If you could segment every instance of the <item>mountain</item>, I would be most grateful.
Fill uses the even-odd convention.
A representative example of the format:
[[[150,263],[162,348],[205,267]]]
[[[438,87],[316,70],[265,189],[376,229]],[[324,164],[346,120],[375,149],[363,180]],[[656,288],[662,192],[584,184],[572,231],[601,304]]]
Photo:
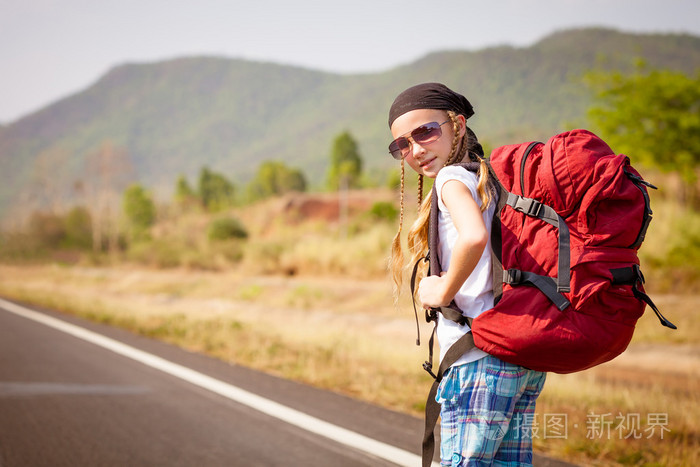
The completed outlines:
[[[367,170],[385,169],[395,164],[385,149],[390,137],[386,122],[388,109],[396,94],[414,83],[439,80],[468,96],[477,111],[469,123],[482,140],[491,146],[544,138],[572,124],[583,124],[590,97],[581,82],[581,75],[592,69],[632,70],[637,60],[643,59],[650,68],[667,68],[693,73],[700,68],[700,37],[681,34],[629,34],[607,29],[583,29],[558,32],[527,48],[503,46],[474,51],[447,51],[430,54],[415,62],[380,73],[355,75],[333,74],[295,67],[216,57],[186,57],[154,63],[123,64],[114,68],[88,88],[0,128],[0,216],[70,197],[75,198],[101,172],[95,167],[96,153],[119,150],[120,170],[162,195],[170,194],[179,173],[194,182],[202,165],[222,172],[237,183],[244,183],[253,175],[261,161],[273,159],[304,170],[312,185],[321,186],[333,138],[346,129],[358,140]]]

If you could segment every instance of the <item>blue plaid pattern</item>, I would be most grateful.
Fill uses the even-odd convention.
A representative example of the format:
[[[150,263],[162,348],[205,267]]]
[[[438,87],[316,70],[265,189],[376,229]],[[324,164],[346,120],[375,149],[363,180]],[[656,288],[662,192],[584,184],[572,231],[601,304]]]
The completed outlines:
[[[461,466],[517,466],[532,465],[532,424],[536,400],[544,385],[546,374],[508,363],[490,355],[476,361],[450,368],[444,377],[438,389],[436,399],[441,405],[441,465],[454,467]]]

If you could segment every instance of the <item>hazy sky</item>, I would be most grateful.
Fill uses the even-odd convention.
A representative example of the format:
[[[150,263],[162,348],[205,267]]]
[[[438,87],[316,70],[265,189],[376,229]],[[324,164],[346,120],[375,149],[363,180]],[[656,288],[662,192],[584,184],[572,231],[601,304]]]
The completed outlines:
[[[508,44],[518,46],[529,45],[556,30],[580,26],[608,26],[631,32],[688,32],[700,36],[700,0],[479,0],[403,1],[357,0],[348,1],[314,0],[0,0],[0,122],[9,123],[56,100],[85,88],[115,65],[127,62],[147,62],[187,55],[214,55],[292,64],[320,70],[347,73],[379,71],[418,59],[429,52],[448,49],[474,50],[493,45]]]

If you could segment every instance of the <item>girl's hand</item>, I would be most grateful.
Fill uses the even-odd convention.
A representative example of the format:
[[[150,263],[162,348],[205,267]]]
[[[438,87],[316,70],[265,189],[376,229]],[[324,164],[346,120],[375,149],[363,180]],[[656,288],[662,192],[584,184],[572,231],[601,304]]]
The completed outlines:
[[[451,301],[453,297],[448,297],[446,294],[447,284],[444,278],[445,272],[443,272],[441,276],[434,275],[425,277],[419,284],[418,293],[418,298],[423,309],[432,308],[437,308],[443,306],[447,306]]]

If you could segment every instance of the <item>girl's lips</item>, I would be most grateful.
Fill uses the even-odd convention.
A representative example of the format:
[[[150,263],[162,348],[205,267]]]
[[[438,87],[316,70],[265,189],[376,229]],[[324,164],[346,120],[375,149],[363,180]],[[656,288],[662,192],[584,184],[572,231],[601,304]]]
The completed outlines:
[[[420,164],[421,169],[422,168],[425,168],[431,164],[435,159],[436,158],[432,158]]]

